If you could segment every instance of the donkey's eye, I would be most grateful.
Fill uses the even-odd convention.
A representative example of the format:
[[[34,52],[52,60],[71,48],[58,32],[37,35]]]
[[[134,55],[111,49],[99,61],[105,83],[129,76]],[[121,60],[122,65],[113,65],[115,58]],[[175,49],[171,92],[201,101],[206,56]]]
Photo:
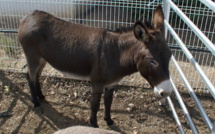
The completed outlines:
[[[152,66],[157,66],[158,65],[157,61],[156,61],[153,59],[148,59],[148,63]]]

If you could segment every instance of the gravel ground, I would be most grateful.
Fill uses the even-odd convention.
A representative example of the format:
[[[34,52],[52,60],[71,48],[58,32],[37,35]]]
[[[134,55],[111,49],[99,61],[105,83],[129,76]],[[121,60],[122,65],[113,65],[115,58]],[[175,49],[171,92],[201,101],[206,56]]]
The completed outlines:
[[[37,133],[42,134],[46,133],[48,134],[67,127],[78,125],[89,126],[89,118],[90,110],[89,106],[90,94],[90,82],[64,78],[43,76],[41,80],[43,82],[42,87],[43,92],[46,97],[46,101],[41,103],[41,108],[34,109],[32,104],[30,101],[29,89],[25,78],[25,74],[0,71],[0,134],[15,133]],[[123,134],[145,134],[176,133],[180,133],[171,112],[170,108],[167,106],[160,107],[154,96],[153,91],[148,85],[139,84],[134,85],[130,82],[126,84],[126,80],[116,88],[112,108],[112,117],[115,122],[115,126],[113,129]],[[188,109],[199,132],[200,133],[210,133],[200,116],[195,104],[189,95],[181,89],[181,93],[184,101]],[[214,100],[210,95],[201,93],[196,93],[211,120],[215,120],[215,109]],[[188,123],[174,95],[172,95],[171,97],[175,106],[185,132],[188,133],[192,133]],[[101,129],[110,129],[103,119],[104,104],[102,99],[98,117],[98,123]],[[131,81],[137,77],[137,75],[127,76],[126,79]]]

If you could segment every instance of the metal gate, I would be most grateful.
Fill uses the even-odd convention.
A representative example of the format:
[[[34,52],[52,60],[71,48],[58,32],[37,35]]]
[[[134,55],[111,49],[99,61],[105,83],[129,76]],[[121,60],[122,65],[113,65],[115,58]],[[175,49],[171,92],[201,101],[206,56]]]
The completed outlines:
[[[188,60],[189,60],[191,64],[202,80],[214,98],[215,100],[215,91],[214,84],[211,82],[209,77],[205,73],[199,64],[199,58],[196,60],[191,51],[195,50],[200,52],[197,53],[200,55],[203,53],[210,53],[213,58],[211,58],[212,65],[213,63],[214,65],[215,48],[214,44],[211,42],[215,42],[214,35],[214,25],[211,23],[214,23],[215,4],[211,1],[202,1],[204,0],[196,1],[187,1],[187,3],[194,3],[197,7],[191,7],[187,4],[179,7],[175,3],[170,0],[163,0],[164,5],[165,19],[166,29],[171,35],[177,43],[177,44],[183,52]],[[177,62],[174,56],[172,56],[172,60],[190,95],[194,100],[197,106],[204,121],[211,133],[215,133],[214,129],[215,127],[215,123],[211,122],[204,110],[194,91],[193,86],[189,81],[186,75],[190,75],[189,73],[185,75],[185,73]],[[189,123],[193,133],[198,133],[198,132],[186,107],[173,81],[172,82],[175,94],[177,97],[180,105]],[[171,26],[171,21],[178,21],[183,22],[183,30],[189,32],[185,35],[190,37],[190,39],[186,38],[182,33],[180,37],[181,28],[177,26]],[[168,98],[169,104],[173,111],[175,119],[181,132],[184,133],[183,129],[179,120],[177,116],[176,112],[174,112],[174,108],[170,98]],[[175,13],[176,13],[178,17],[176,20],[170,19],[170,16]],[[195,13],[199,13],[201,17],[195,18]],[[205,18],[205,14],[209,15],[210,17]],[[198,22],[198,21],[201,21],[200,28]],[[205,88],[205,86],[200,86],[201,88]],[[212,26],[207,27],[208,24]],[[208,63],[203,62],[204,65]],[[211,76],[212,80],[214,76]],[[193,40],[193,38],[196,39],[197,40]],[[197,8],[199,9],[192,9]],[[167,32],[166,35],[167,38]],[[212,34],[212,36],[209,35]],[[195,41],[198,40],[198,42]]]

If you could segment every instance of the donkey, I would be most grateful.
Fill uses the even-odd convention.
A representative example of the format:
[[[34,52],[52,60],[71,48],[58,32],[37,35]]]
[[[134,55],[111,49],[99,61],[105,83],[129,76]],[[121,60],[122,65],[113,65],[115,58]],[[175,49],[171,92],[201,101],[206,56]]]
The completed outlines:
[[[154,89],[154,92],[158,99],[163,99],[170,95],[172,91],[169,73],[169,63],[171,55],[171,52],[165,41],[164,34],[164,17],[161,6],[160,6],[155,9],[152,24],[144,22],[137,21],[132,28],[128,28],[118,31],[112,31],[100,28],[88,27],[80,24],[76,24],[65,21],[45,12],[37,10],[23,18],[20,22],[18,34],[18,37],[25,54],[27,61],[28,68],[27,77],[32,99],[31,100],[35,107],[39,107],[40,103],[39,100],[45,98],[42,93],[39,81],[43,68],[47,62],[56,69],[68,76],[79,76],[82,78],[90,80],[92,86],[90,104],[91,109],[90,120],[90,124],[94,127],[98,127],[97,120],[97,113],[99,109],[101,96],[104,90],[104,99],[105,111],[104,118],[109,126],[114,123],[110,114],[113,95],[113,87],[125,76],[139,71],[141,75],[145,78]]]

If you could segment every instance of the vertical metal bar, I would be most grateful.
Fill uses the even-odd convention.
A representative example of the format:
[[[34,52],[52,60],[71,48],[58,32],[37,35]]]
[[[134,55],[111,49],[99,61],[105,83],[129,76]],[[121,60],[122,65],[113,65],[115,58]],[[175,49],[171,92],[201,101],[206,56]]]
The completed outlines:
[[[180,105],[186,117],[187,118],[191,128],[194,134],[198,134],[198,132],[193,122],[191,117],[190,116],[189,112],[188,112],[186,107],[178,91],[177,90],[176,86],[175,85],[172,80],[171,78],[171,80],[173,87],[175,93],[178,99]],[[166,0],[163,0],[164,10],[163,8],[164,12],[165,19],[168,23],[169,22],[170,10],[170,6]],[[181,125],[180,120],[179,120],[175,111],[173,111],[173,114],[177,124],[178,124],[179,129],[182,134],[184,134],[184,131]],[[167,99],[172,110],[173,105],[170,98],[168,97]],[[165,28],[165,38],[167,38],[167,34],[168,30],[166,26]]]
[[[110,8],[110,12],[109,15],[110,13],[110,18],[113,18],[111,17],[112,13],[112,9],[113,1],[109,1],[111,2],[108,4],[112,5],[108,8]],[[114,22],[110,21],[109,25],[110,23],[110,29],[112,29],[112,23]]]
[[[108,20],[107,17],[108,19],[108,6],[109,8],[108,4],[110,3],[106,2],[106,13],[105,17],[106,15],[106,20]],[[108,28],[108,22],[106,21],[106,28]]]
[[[134,4],[132,0],[130,7],[130,11],[131,9],[130,14],[130,20],[129,18],[130,22],[132,22],[133,14],[133,8]]]
[[[100,16],[100,11],[99,11],[101,6],[99,1],[98,3],[97,1],[96,5],[98,10],[97,11],[98,21]],[[96,27],[100,28],[100,23],[99,20]],[[102,11],[103,13],[103,10]],[[95,17],[95,19],[96,19],[96,18]]]
[[[102,18],[101,23],[102,21],[102,28],[104,28],[104,1],[101,1],[102,11]]]
[[[175,94],[182,109],[188,121],[193,132],[193,133],[197,134],[198,132],[196,128],[194,123],[193,122],[191,117],[182,99],[172,79],[173,78],[170,78],[171,84],[172,82],[173,90]],[[177,69],[179,68],[180,70],[180,68],[175,59],[173,55],[171,58]]]
[[[121,19],[122,17],[121,22],[124,22],[124,18],[125,10],[125,2],[122,2],[122,14],[121,12],[122,16]],[[120,8],[121,8],[121,7],[120,6]]]
[[[114,10],[113,11],[114,17],[113,26],[115,30],[116,28],[116,14],[115,16],[116,12],[116,6],[117,2],[115,0],[114,3]]]
[[[185,134],[184,130],[183,129],[180,121],[177,114],[173,104],[170,98],[171,97],[167,97],[167,100],[172,111],[173,115],[173,116],[175,119],[179,129],[181,133],[181,134]]]
[[[170,6],[166,0],[163,0],[163,4],[164,16],[166,21],[169,22],[170,10]],[[166,27],[165,28],[165,38],[167,38],[167,33],[168,31]]]
[[[75,23],[77,23],[77,18],[78,20],[77,16],[78,12],[77,14],[77,9],[78,5],[76,1],[77,0],[74,0],[73,4],[75,5],[73,7],[74,9],[72,14],[74,15],[72,15],[75,19]]]
[[[126,4],[124,8],[126,9],[124,10],[126,15],[125,16],[124,18],[126,19],[124,20],[126,23],[126,26],[128,26],[128,23],[126,22],[129,22],[128,19],[129,9],[129,5],[130,5],[129,1],[126,1]]]
[[[88,17],[90,23],[89,24],[90,26],[92,26],[92,21],[91,21],[92,20],[92,12],[93,10],[90,10],[90,15],[89,18]],[[94,8],[95,6],[94,6],[92,1],[90,2],[90,8]],[[92,6],[93,6],[93,7]],[[95,10],[95,9],[94,9]]]
[[[214,122],[212,130],[212,133],[210,134],[215,134],[215,120]]]
[[[120,15],[118,15],[122,13],[120,13],[121,9],[120,11],[121,7],[121,2],[119,0],[118,5],[118,13],[117,24],[118,22],[117,27],[121,26],[120,25]]]

